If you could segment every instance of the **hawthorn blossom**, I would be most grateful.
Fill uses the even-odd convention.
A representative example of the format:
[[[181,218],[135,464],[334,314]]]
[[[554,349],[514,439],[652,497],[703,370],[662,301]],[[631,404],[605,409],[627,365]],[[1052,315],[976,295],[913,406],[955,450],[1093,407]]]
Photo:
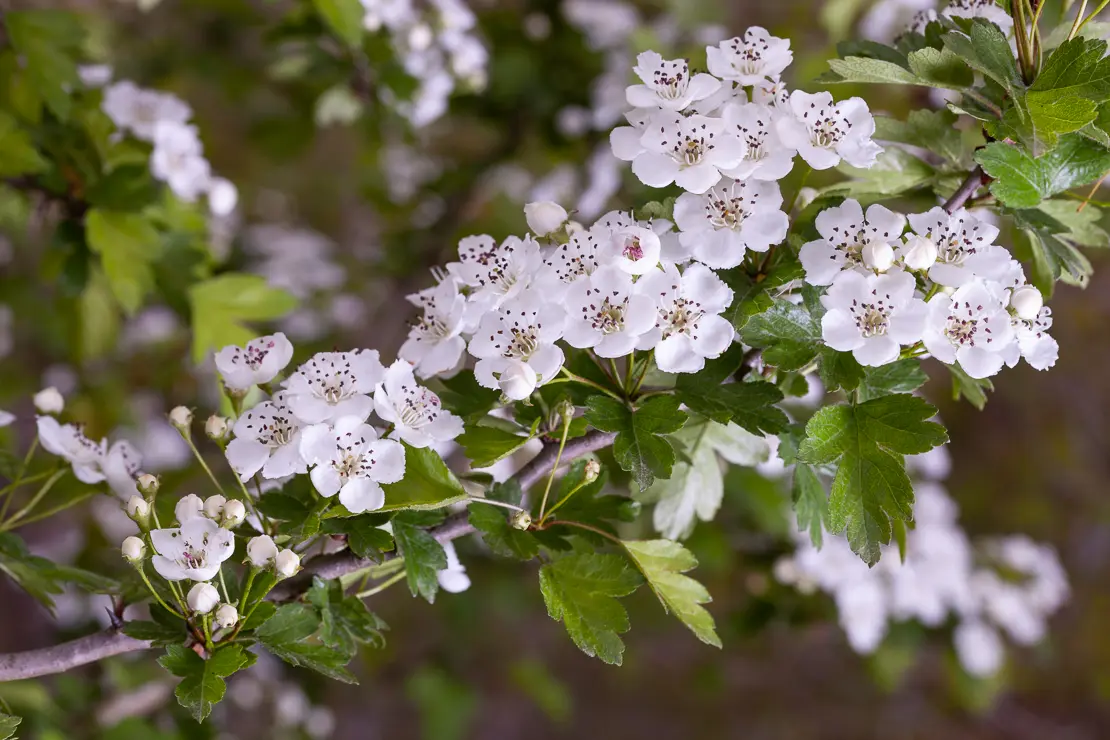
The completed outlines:
[[[854,167],[868,168],[873,165],[882,148],[870,140],[875,131],[875,122],[863,98],[855,97],[836,103],[830,92],[808,93],[796,89],[790,96],[788,110],[793,114],[776,119],[776,129],[783,144],[796,150],[809,165],[817,170],[825,170],[835,166],[842,160]]]
[[[615,263],[628,273],[635,275],[644,274],[654,268],[659,261],[681,263],[689,260],[690,254],[680,243],[672,222],[666,219],[657,218],[646,221],[637,221],[629,211],[612,211],[605,214],[589,229],[598,241],[598,257],[601,264]]]
[[[746,154],[738,166],[723,171],[723,174],[738,180],[750,178],[767,181],[777,181],[786,176],[792,169],[796,152],[781,141],[775,121],[784,114],[767,105],[756,103],[734,103],[725,107],[723,114],[725,129],[739,137],[746,145]]]
[[[463,424],[461,419],[443,408],[440,399],[434,392],[417,384],[414,375],[412,365],[404,360],[397,360],[387,369],[384,380],[376,388],[374,398],[376,414],[384,421],[395,426],[389,436],[401,439],[413,447],[422,448],[453,439],[463,433]]]
[[[407,339],[400,348],[399,356],[414,365],[416,375],[422,378],[451,373],[461,365],[467,341],[460,335],[464,329],[464,317],[466,309],[466,298],[459,292],[456,280],[446,279],[428,291],[408,296],[409,301],[422,306],[424,313],[412,326]]]
[[[148,141],[153,141],[156,125],[161,122],[184,124],[192,117],[192,111],[187,104],[173,95],[140,88],[131,81],[120,81],[105,88],[101,106],[103,111],[119,128],[129,130],[138,138]]]
[[[864,266],[862,251],[867,244],[876,241],[891,245],[900,244],[901,234],[905,227],[906,218],[878,204],[870,205],[865,213],[857,200],[846,200],[840,205],[823,210],[816,218],[815,227],[823,238],[806,243],[799,252],[799,258],[805,271],[805,282],[818,286],[829,285],[842,270],[849,269],[863,270]]]
[[[520,293],[541,269],[542,255],[538,244],[530,235],[522,239],[515,236],[508,237],[499,246],[491,237],[483,235],[467,237],[460,241],[459,248],[460,261],[448,264],[446,268],[472,290],[468,300],[469,318],[473,319],[485,312],[496,308]]]
[[[136,483],[142,463],[142,456],[131,443],[121,439],[111,445],[100,464],[101,470],[112,492],[125,501],[140,494]]]
[[[494,312],[485,314],[469,345],[469,353],[478,359],[474,371],[476,379],[482,387],[501,390],[510,400],[526,399],[538,385],[550,380],[559,372],[564,360],[563,350],[554,344],[562,337],[566,318],[564,310],[559,304],[549,302],[536,292],[526,291]]]
[[[166,183],[177,196],[187,202],[194,202],[200,195],[208,190],[211,180],[210,165],[203,155],[202,146],[194,126],[168,121],[160,121],[154,128],[154,148],[151,155],[150,168],[155,178]]]
[[[385,504],[385,494],[380,485],[398,482],[405,476],[405,452],[403,446],[396,441],[378,438],[377,431],[357,415],[338,418],[333,428],[325,424],[315,425],[304,430],[301,445],[302,456],[312,467],[310,477],[316,489],[322,496],[332,497],[338,494],[340,502],[351,512],[358,513],[380,509]]]
[[[937,261],[929,268],[928,275],[931,280],[944,286],[959,287],[976,277],[1006,283],[1022,277],[1022,268],[1006,249],[993,243],[999,233],[998,228],[969,214],[965,209],[961,208],[950,214],[941,207],[936,207],[923,214],[910,214],[908,218],[911,226],[917,235],[934,243],[937,248]]]
[[[1058,358],[1059,346],[1055,339],[1047,333],[1053,322],[1051,309],[1044,305],[1031,320],[1016,314],[1011,317],[1011,323],[1016,339],[1007,349],[1005,360],[1007,366],[1014,367],[1020,359],[1024,359],[1033,369],[1046,370],[1053,366]]]
[[[686,117],[676,114],[662,112],[653,117],[647,126],[641,139],[645,151],[636,156],[632,163],[632,170],[643,183],[652,187],[660,188],[675,183],[688,192],[703,193],[719,181],[722,169],[726,170],[739,166],[747,152],[746,143],[726,129],[721,119],[697,115]]]
[[[297,419],[304,424],[315,424],[354,415],[365,420],[373,409],[372,394],[377,384],[384,378],[385,372],[377,351],[361,349],[347,352],[320,352],[300,367],[281,384],[286,388],[285,403]]]
[[[293,346],[282,332],[257,338],[250,341],[242,348],[232,345],[226,346],[215,354],[215,364],[227,388],[238,391],[245,391],[256,385],[262,385],[271,381],[287,366],[293,355]]]
[[[53,454],[61,457],[71,464],[75,477],[80,481],[87,484],[99,483],[106,480],[101,464],[106,453],[106,441],[95,442],[84,435],[80,428],[71,424],[61,424],[51,416],[38,416],[36,420],[39,440],[43,448]]]
[[[607,265],[600,268],[587,279],[578,281],[571,286],[565,299],[568,315],[564,336],[566,343],[577,348],[592,348],[599,357],[609,358],[625,356],[632,352],[641,336],[655,327],[655,303],[633,281],[633,276],[615,265]]]
[[[1014,337],[1010,316],[1003,302],[979,279],[964,284],[950,296],[942,293],[935,296],[928,302],[928,312],[923,339],[926,348],[934,358],[946,364],[958,363],[971,378],[981,379],[995,374],[1001,368]]]
[[[675,266],[669,264],[643,278],[643,291],[655,300],[657,311],[655,328],[643,336],[637,346],[639,350],[654,349],[656,363],[661,371],[671,373],[692,373],[703,369],[705,360],[717,358],[729,347],[734,337],[733,325],[720,315],[732,302],[733,292],[710,270],[702,264],[690,264],[681,275]]]
[[[152,564],[160,575],[170,581],[191,580],[199,582],[208,581],[218,573],[222,563],[231,557],[235,547],[234,536],[230,530],[223,529],[214,521],[201,515],[182,522],[180,527],[174,528],[155,529],[150,532],[151,541],[157,554],[152,557]]]
[[[862,366],[880,366],[898,359],[901,346],[913,345],[922,338],[927,310],[926,304],[914,296],[916,281],[909,273],[899,270],[880,275],[865,275],[851,271],[841,272],[821,300],[827,311],[822,318],[822,336],[826,344],[837,351],[850,352]]]
[[[782,111],[789,115],[789,102],[790,94],[784,81],[777,78],[760,81],[752,87],[751,103],[765,105],[777,111]]]
[[[660,108],[671,111],[681,111],[691,103],[708,97],[718,90],[721,82],[711,75],[703,73],[691,75],[688,64],[685,60],[665,60],[655,51],[644,51],[637,56],[637,65],[632,69],[644,83],[630,86],[626,89],[626,97],[629,104],[637,108]]]
[[[536,288],[544,295],[555,299],[561,297],[570,285],[580,278],[590,276],[601,264],[601,241],[608,242],[612,237],[607,231],[590,229],[573,233],[566,243],[554,247],[545,257],[543,263],[543,271],[536,281]]]
[[[779,77],[792,62],[793,58],[789,40],[771,36],[763,27],[753,26],[746,30],[743,37],[736,37],[722,42],[716,47],[710,46],[706,48],[708,70],[714,75],[725,80],[732,80],[744,86],[756,85],[765,79]]]
[[[630,125],[616,127],[611,131],[609,139],[612,153],[617,159],[630,162],[646,150],[642,142],[644,132],[656,110],[645,108],[637,108],[623,114]]]
[[[300,453],[300,444],[302,433],[302,424],[287,405],[287,394],[281,391],[271,399],[260,403],[244,413],[236,421],[233,428],[235,438],[228,443],[225,452],[229,464],[244,482],[260,472],[265,479],[275,479],[306,472],[307,466]]]
[[[780,243],[786,236],[789,226],[789,217],[781,210],[782,198],[778,184],[755,181],[740,182],[728,178],[704,195],[685,193],[676,200],[674,208],[675,221],[680,231],[679,240],[695,259],[712,268],[730,268],[741,264],[748,250],[755,252],[766,252],[771,245]]]

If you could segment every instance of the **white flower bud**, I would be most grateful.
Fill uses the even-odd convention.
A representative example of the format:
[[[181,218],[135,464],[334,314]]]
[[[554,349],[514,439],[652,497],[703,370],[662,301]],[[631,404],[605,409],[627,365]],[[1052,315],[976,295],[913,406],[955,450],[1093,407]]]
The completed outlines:
[[[234,210],[238,201],[238,192],[236,186],[225,178],[215,177],[209,182],[208,197],[209,208],[214,216],[223,217],[230,215]]]
[[[244,521],[246,516],[246,508],[242,501],[235,500],[230,500],[225,503],[223,509],[223,515],[222,526],[229,529],[236,527]]]
[[[1043,305],[1043,297],[1038,289],[1030,285],[1023,285],[1013,290],[1010,297],[1010,305],[1021,319],[1031,321],[1036,319]]]
[[[583,224],[574,220],[568,220],[566,226],[566,230],[569,236],[579,233],[583,233],[587,231]]]
[[[135,521],[141,525],[145,525],[148,519],[150,512],[150,505],[141,497],[136,495],[130,497],[125,506],[125,510],[129,518]]]
[[[65,403],[63,396],[55,387],[51,386],[36,393],[33,397],[33,403],[38,411],[45,414],[58,414],[63,411]]]
[[[499,385],[502,391],[510,400],[521,400],[526,398],[534,391],[538,380],[536,372],[527,364],[523,362],[514,362],[500,374]]]
[[[227,500],[224,496],[216,494],[204,500],[203,507],[204,514],[209,518],[215,520],[219,520]]]
[[[893,249],[890,244],[882,241],[873,241],[866,244],[862,250],[862,259],[865,266],[873,270],[880,272],[884,272],[888,270],[893,266],[895,254]]]
[[[931,240],[921,236],[915,235],[907,240],[904,255],[904,262],[907,268],[911,270],[922,271],[927,270],[934,265],[938,257],[938,246]]]
[[[419,23],[414,25],[409,29],[408,36],[408,41],[410,49],[417,52],[425,51],[430,47],[435,37],[431,28],[426,23]]]
[[[515,529],[523,531],[528,530],[533,521],[529,512],[525,511],[517,511],[512,514],[509,519],[509,524]]]
[[[229,428],[227,420],[223,417],[214,414],[208,418],[205,424],[205,432],[208,437],[214,441],[220,442],[228,436]]]
[[[818,197],[818,193],[817,189],[810,187],[802,187],[799,191],[794,206],[794,211],[799,212],[803,210]]]
[[[202,515],[204,511],[204,503],[199,497],[194,494],[189,494],[178,501],[175,507],[175,515],[179,524],[184,524],[184,522]]]
[[[277,575],[282,578],[287,578],[296,574],[300,567],[300,559],[298,555],[290,549],[282,549],[277,555],[274,562]]]
[[[532,202],[524,206],[524,210],[528,227],[538,236],[545,236],[560,229],[567,220],[568,216],[567,211],[561,206],[551,201]]]
[[[209,583],[202,582],[193,586],[188,593],[186,599],[189,608],[194,612],[200,614],[206,614],[216,607],[220,601],[220,597],[216,588]]]
[[[145,496],[151,497],[157,494],[160,486],[160,481],[158,477],[153,475],[144,473],[137,478],[137,488]]]
[[[239,620],[239,615],[236,608],[232,605],[226,603],[219,606],[214,615],[214,624],[217,629],[221,629],[233,627]]]
[[[169,420],[173,426],[179,430],[183,435],[188,435],[190,426],[193,419],[193,412],[185,406],[176,406],[169,414]]]
[[[278,553],[276,545],[271,537],[267,535],[255,536],[247,542],[247,555],[251,565],[257,568],[264,568],[271,564],[275,559]]]
[[[122,543],[121,549],[123,557],[133,564],[136,564],[142,560],[145,555],[146,549],[145,543],[137,537],[133,536],[128,536]]]
[[[584,482],[592,482],[596,480],[600,473],[600,463],[595,459],[591,459],[586,462],[583,473]]]

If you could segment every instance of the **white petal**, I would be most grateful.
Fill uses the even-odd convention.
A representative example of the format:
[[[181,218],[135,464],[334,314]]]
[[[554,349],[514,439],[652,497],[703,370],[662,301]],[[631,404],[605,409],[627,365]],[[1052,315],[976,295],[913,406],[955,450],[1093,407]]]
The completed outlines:
[[[359,513],[376,510],[384,506],[385,501],[384,490],[375,482],[365,478],[355,478],[348,481],[339,493],[339,500],[351,513]]]

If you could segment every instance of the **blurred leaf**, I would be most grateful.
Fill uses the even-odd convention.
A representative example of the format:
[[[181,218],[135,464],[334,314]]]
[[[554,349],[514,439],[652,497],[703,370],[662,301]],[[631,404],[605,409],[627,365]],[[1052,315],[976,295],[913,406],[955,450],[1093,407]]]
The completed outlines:
[[[946,365],[952,376],[953,382],[953,400],[958,400],[962,397],[969,401],[977,410],[983,410],[988,399],[987,393],[993,391],[993,382],[989,379],[973,379],[957,365]]]
[[[959,163],[963,156],[963,147],[960,133],[955,127],[957,116],[948,110],[916,110],[909,113],[906,122],[883,116],[875,116],[876,130],[874,138],[926,148],[953,163]]]
[[[101,257],[102,264],[113,293],[120,304],[129,313],[134,313],[141,307],[144,297],[154,288],[154,276],[151,264],[159,257],[161,250],[161,240],[158,232],[149,220],[138,214],[93,209],[86,215],[86,234],[89,247]]]
[[[206,661],[191,649],[181,645],[168,645],[164,656],[158,659],[159,664],[176,676],[182,678],[175,691],[178,701],[199,723],[208,717],[214,704],[222,700],[226,691],[225,678],[253,664],[258,656],[244,650],[242,645],[232,644],[219,647]]]
[[[657,478],[669,478],[675,459],[673,447],[664,435],[681,429],[687,418],[687,414],[679,409],[679,400],[670,396],[659,396],[651,398],[634,411],[609,396],[592,396],[589,401],[585,417],[588,423],[597,429],[618,433],[613,445],[613,454],[621,468],[631,472],[641,490],[646,489]]]
[[[420,526],[421,520],[411,514],[401,513],[392,520],[393,534],[400,554],[404,559],[404,565],[410,590],[414,596],[420,596],[433,604],[439,587],[436,574],[447,567],[447,558],[443,547],[434,537]]]
[[[226,273],[193,285],[189,289],[189,301],[191,306],[193,335],[192,354],[195,362],[201,362],[209,351],[229,345],[243,345],[260,334],[248,328],[244,322],[270,321],[283,316],[297,306],[297,299],[283,290],[271,287],[263,276],[234,273]]]
[[[514,662],[510,667],[510,677],[513,684],[526,695],[553,721],[562,723],[570,718],[572,709],[572,695],[568,687],[549,671],[543,663],[531,658]]]
[[[679,543],[664,539],[646,541],[642,540],[622,541],[623,546],[667,611],[675,614],[701,641],[719,648],[723,646],[716,632],[714,619],[702,605],[712,600],[706,588],[696,580],[682,574],[697,567],[697,558]]]
[[[0,740],[7,740],[15,735],[22,720],[20,717],[0,713]]]
[[[40,173],[48,169],[49,164],[34,147],[29,133],[20,128],[18,123],[12,116],[0,111],[0,151],[4,152],[0,160],[0,177],[16,177],[24,175]]]
[[[70,90],[80,85],[74,54],[78,51],[84,37],[84,27],[73,12],[59,10],[6,11],[3,18],[9,41],[22,58],[30,77],[35,83],[36,90],[54,114],[61,120],[67,119],[71,108]]]
[[[813,546],[819,549],[822,545],[824,528],[828,520],[828,497],[823,485],[814,470],[808,465],[799,462],[794,464],[791,493],[796,517],[798,531],[808,531]]]
[[[312,0],[314,6],[327,23],[331,30],[350,47],[356,48],[361,45],[363,33],[363,18],[366,12],[359,0]]]
[[[406,693],[420,710],[421,726],[421,737],[425,740],[460,740],[467,737],[478,706],[478,699],[473,689],[461,682],[453,679],[440,668],[422,667],[411,673],[406,682]]]

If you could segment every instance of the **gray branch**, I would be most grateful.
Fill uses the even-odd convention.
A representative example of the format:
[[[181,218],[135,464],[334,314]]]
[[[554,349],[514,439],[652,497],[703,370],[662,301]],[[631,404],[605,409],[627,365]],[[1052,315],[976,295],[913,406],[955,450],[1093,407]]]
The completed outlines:
[[[968,175],[953,195],[944,203],[943,207],[946,212],[952,213],[965,205],[980,187],[990,183],[991,179],[984,171],[981,166],[976,166]]]
[[[60,673],[116,655],[149,649],[151,643],[130,637],[116,630],[106,630],[51,647],[0,655],[0,682],[32,678]],[[313,558],[299,575],[278,583],[266,598],[273,601],[287,601],[297,598],[308,588],[314,575],[331,580],[374,565],[374,561],[360,558],[349,552]],[[558,456],[558,446],[550,443],[514,476],[524,490],[531,487],[552,471]],[[593,431],[583,436],[566,442],[561,461],[566,462],[611,445],[615,437],[614,433]],[[474,532],[464,512],[449,517],[443,524],[430,530],[437,541],[444,543]],[[390,552],[384,559],[396,557]]]

